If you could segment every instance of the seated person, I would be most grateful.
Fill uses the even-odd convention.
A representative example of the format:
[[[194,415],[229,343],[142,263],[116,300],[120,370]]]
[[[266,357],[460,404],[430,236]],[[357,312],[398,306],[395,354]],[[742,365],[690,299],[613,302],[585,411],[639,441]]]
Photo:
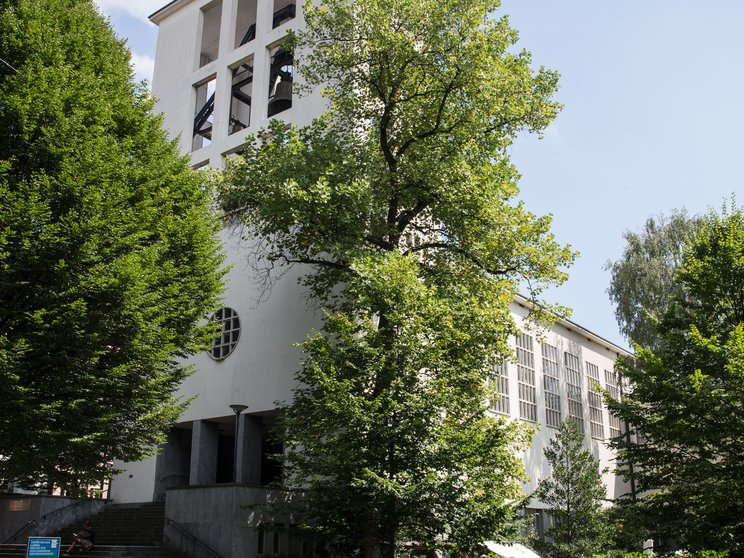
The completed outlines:
[[[94,547],[95,537],[95,530],[89,520],[86,520],[83,524],[82,529],[76,533],[73,534],[74,540],[65,553],[65,555],[69,555],[73,550],[79,546],[84,550],[89,550]]]

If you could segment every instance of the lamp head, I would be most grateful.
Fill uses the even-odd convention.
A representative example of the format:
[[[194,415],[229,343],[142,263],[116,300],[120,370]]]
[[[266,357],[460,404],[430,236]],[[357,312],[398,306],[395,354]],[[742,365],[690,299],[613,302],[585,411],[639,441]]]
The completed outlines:
[[[247,405],[237,404],[231,404],[230,407],[237,416],[249,407]]]

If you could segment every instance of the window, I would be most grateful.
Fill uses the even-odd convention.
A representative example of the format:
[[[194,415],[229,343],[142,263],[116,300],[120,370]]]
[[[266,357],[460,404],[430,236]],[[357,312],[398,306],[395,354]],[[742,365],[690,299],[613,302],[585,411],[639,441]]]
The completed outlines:
[[[250,126],[251,115],[253,73],[253,59],[249,59],[232,70],[231,98],[229,120],[229,134],[236,133]]]
[[[506,362],[503,362],[496,366],[496,371],[498,374],[496,381],[496,388],[499,394],[498,398],[492,402],[492,408],[495,412],[506,415],[510,415],[509,395],[508,366]]]
[[[274,11],[272,21],[272,28],[276,28],[296,17],[296,6],[293,0],[274,0]]]
[[[542,356],[543,376],[546,416],[546,425],[558,429],[562,420],[560,392],[559,389],[560,383],[559,379],[558,350],[555,346],[544,343],[542,345]]]
[[[217,1],[202,9],[202,31],[199,67],[204,66],[217,59],[219,52],[221,13],[222,3]]]
[[[271,63],[270,67],[268,115],[270,117],[286,110],[292,107],[293,67],[293,54],[280,45],[271,51]]]
[[[537,412],[533,341],[532,337],[526,334],[522,334],[516,337],[516,347],[519,393],[519,406],[521,418],[532,422],[537,422]]]
[[[234,47],[237,48],[255,39],[256,35],[256,24],[257,0],[238,0],[234,41]]]
[[[195,107],[195,113],[193,126],[192,147],[192,152],[205,147],[211,144],[212,138],[216,80],[213,76],[206,81],[194,86],[196,100]]]
[[[282,540],[282,535],[285,531],[284,525],[279,524],[261,524],[258,528],[258,535],[257,556],[260,558],[279,557]]]
[[[223,360],[232,353],[239,340],[241,327],[240,320],[236,311],[231,308],[223,307],[216,312],[212,319],[222,325],[222,332],[214,339],[212,348],[209,353],[212,358],[216,360]]]
[[[617,377],[614,371],[606,370],[604,371],[605,377],[605,383],[606,389],[612,399],[619,400],[619,391]],[[610,437],[617,437],[621,435],[621,425],[619,417],[609,414],[609,425]]]
[[[585,433],[583,415],[582,390],[582,377],[580,367],[580,357],[566,352],[564,355],[564,368],[567,387],[568,409],[568,416],[574,420],[580,432]]]
[[[540,540],[544,539],[546,530],[551,526],[550,517],[545,510],[534,508],[524,508],[522,513],[524,518],[528,520],[522,526],[522,534],[529,536],[535,534]]]
[[[263,523],[258,526],[257,554],[258,558],[315,558],[318,554],[314,541],[308,537],[306,532],[298,528],[298,526],[293,524],[287,525],[279,523]]]
[[[599,370],[598,366],[585,361],[587,376],[587,384],[588,398],[590,410],[590,429],[592,438],[599,439],[604,439],[604,431],[602,405],[602,396],[600,392],[600,383]]]

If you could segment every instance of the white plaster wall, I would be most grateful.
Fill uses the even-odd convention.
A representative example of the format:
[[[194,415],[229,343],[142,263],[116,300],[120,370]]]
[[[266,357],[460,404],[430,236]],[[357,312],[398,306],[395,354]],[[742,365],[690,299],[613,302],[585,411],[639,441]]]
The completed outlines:
[[[182,9],[176,11],[159,23],[159,27],[153,76],[152,92],[157,101],[157,111],[164,115],[164,126],[174,138],[180,135],[179,144],[181,152],[186,153],[191,149],[191,135],[186,123],[193,122],[194,98],[192,76],[196,67],[200,45],[200,6],[207,2],[192,2]]]
[[[234,352],[222,361],[215,361],[205,353],[197,354],[191,361],[195,367],[195,373],[186,380],[180,392],[184,398],[196,397],[180,420],[186,421],[232,415],[229,404],[236,403],[249,405],[248,412],[270,411],[276,407],[275,402],[289,400],[294,384],[294,373],[298,370],[302,354],[295,344],[304,340],[310,330],[321,325],[306,302],[304,292],[297,284],[297,276],[304,271],[298,268],[281,278],[273,287],[267,300],[257,303],[262,293],[251,280],[252,269],[248,266],[246,248],[235,234],[225,230],[223,235],[226,245],[229,264],[233,266],[229,274],[227,291],[224,296],[224,304],[236,310],[241,320],[241,335]]]
[[[118,462],[114,465],[122,471],[112,479],[110,487],[110,497],[117,503],[135,503],[152,501],[154,490],[156,457],[154,456],[143,461],[127,463]]]

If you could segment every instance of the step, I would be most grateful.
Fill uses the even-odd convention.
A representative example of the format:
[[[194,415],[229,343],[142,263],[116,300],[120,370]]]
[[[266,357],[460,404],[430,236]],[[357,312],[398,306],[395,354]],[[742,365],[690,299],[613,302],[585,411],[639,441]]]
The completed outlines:
[[[180,556],[174,551],[165,547],[157,546],[129,545],[97,545],[89,551],[82,552],[78,550],[71,554],[72,557],[90,558],[174,558]],[[25,557],[26,549],[26,544],[8,544],[6,545],[0,545],[0,558],[12,558]],[[68,545],[63,545],[63,549],[66,549]]]
[[[97,514],[89,518],[96,532],[96,544],[104,546],[157,546],[162,545],[165,507],[163,503],[154,503],[150,502],[137,504],[110,504]],[[73,541],[73,535],[83,526],[81,521],[53,534],[62,538],[65,548]]]

